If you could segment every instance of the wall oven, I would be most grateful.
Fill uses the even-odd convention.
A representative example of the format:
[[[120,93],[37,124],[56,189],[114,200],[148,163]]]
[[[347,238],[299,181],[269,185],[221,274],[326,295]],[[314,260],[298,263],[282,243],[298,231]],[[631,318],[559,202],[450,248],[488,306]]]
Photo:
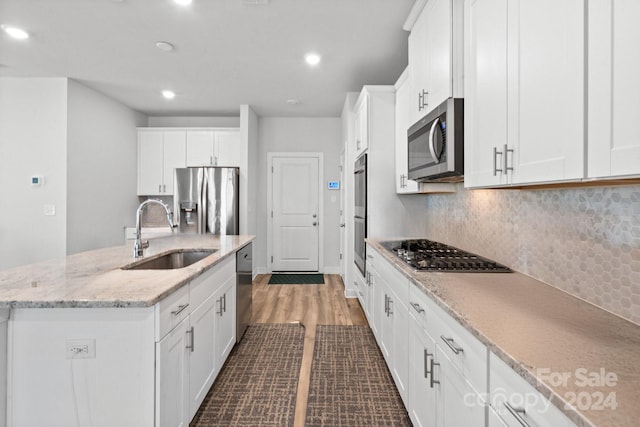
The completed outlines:
[[[365,271],[366,250],[365,239],[367,236],[367,154],[365,153],[356,160],[354,170],[354,193],[355,198],[354,221],[354,262],[364,277]]]

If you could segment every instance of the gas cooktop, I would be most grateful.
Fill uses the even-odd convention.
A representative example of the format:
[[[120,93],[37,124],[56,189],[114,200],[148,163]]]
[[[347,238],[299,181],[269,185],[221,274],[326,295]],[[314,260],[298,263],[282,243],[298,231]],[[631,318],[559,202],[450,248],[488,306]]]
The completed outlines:
[[[414,269],[422,271],[461,272],[513,272],[509,268],[494,261],[459,249],[445,244],[425,239],[417,239],[413,240],[391,241],[382,243],[383,246],[394,253]]]

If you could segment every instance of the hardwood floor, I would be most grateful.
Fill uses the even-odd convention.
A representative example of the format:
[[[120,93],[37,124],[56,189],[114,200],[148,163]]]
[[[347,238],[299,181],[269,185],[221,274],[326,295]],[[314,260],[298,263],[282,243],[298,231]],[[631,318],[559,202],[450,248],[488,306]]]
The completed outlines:
[[[324,275],[325,284],[317,285],[268,285],[270,274],[258,276],[254,281],[252,323],[278,323],[301,322],[305,327],[305,342],[297,394],[294,427],[303,427],[305,422],[310,375],[315,339],[316,325],[366,325],[367,321],[357,299],[353,298],[348,299],[344,297],[344,286],[339,275]]]

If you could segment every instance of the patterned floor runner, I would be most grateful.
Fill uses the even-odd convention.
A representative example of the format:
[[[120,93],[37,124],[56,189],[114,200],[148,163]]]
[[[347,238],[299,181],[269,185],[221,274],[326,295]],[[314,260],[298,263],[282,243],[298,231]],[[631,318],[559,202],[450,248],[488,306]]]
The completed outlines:
[[[293,274],[289,273],[287,274],[272,274],[269,280],[268,284],[324,284],[324,274],[312,274],[308,273],[302,274]]]
[[[293,426],[298,380],[303,352],[305,328],[297,324],[252,324],[248,328],[242,341],[235,347],[190,426],[194,427],[233,426]]]
[[[352,326],[318,325],[313,358],[305,427],[326,426],[336,427],[375,426],[411,426],[410,420],[369,326]]]

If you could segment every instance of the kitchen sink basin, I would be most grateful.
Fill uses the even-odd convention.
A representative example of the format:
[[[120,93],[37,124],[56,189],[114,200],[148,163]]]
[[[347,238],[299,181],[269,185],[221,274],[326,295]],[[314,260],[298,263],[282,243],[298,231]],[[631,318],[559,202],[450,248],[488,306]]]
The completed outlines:
[[[195,263],[209,256],[217,251],[215,248],[210,250],[176,250],[155,258],[148,259],[122,268],[125,270],[166,270],[183,268]]]

